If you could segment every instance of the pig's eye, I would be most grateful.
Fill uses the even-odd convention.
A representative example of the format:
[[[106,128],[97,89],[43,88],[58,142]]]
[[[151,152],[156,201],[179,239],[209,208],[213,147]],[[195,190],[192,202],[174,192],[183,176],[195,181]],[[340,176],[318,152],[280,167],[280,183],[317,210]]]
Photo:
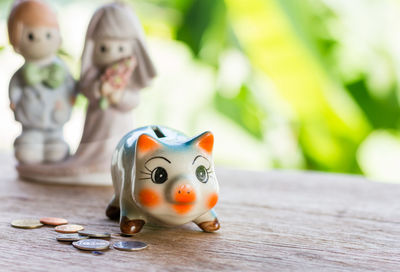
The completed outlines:
[[[199,181],[203,183],[205,183],[208,181],[209,175],[208,177],[208,172],[205,166],[201,165],[196,168],[196,176]]]
[[[165,182],[168,178],[168,176],[167,172],[164,168],[160,167],[156,167],[151,173],[151,178],[153,182],[157,184],[161,184]]]

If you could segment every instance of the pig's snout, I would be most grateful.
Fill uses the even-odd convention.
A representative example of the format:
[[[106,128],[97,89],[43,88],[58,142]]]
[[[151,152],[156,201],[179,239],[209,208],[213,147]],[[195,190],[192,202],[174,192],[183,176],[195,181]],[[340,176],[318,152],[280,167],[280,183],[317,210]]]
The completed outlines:
[[[196,194],[194,189],[191,185],[187,184],[184,184],[177,186],[174,191],[174,198],[175,202],[180,203],[188,204],[189,203],[195,202],[196,198]]]

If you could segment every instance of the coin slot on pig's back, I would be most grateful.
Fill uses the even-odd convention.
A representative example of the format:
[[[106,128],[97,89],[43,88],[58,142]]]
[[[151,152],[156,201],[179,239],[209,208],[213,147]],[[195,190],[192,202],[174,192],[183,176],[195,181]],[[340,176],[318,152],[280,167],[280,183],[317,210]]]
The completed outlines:
[[[165,135],[158,126],[153,126],[151,127],[154,132],[158,138],[162,138],[166,137]]]

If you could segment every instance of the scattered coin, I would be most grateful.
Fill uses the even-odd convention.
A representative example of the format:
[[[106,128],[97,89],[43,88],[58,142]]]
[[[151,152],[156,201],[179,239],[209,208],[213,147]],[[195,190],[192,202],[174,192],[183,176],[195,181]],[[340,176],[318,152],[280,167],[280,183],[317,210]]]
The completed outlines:
[[[74,233],[64,233],[57,235],[56,239],[59,241],[68,242],[72,242],[81,240],[88,239],[88,236],[78,235],[80,234]]]
[[[55,231],[62,233],[75,233],[79,231],[84,229],[84,227],[80,225],[71,224],[67,224],[65,225],[60,225],[55,227]]]
[[[66,219],[54,217],[46,217],[39,220],[35,219],[21,219],[12,221],[11,223],[12,227],[30,229],[41,227],[45,224],[55,226],[55,231],[60,232],[56,238],[59,241],[68,242],[72,242],[73,246],[82,250],[92,251],[92,254],[97,255],[105,254],[100,250],[107,250],[110,246],[110,242],[102,239],[89,239],[92,238],[109,238],[113,235],[128,236],[128,237],[133,235],[121,233],[112,233],[99,231],[87,230],[84,231],[84,226],[73,224],[69,224]],[[139,241],[118,241],[113,244],[113,247],[118,250],[127,251],[135,251],[144,249],[148,247],[146,243]]]
[[[39,220],[33,219],[19,219],[11,222],[11,225],[14,227],[19,228],[30,229],[42,227],[43,225]]]
[[[111,233],[105,232],[100,232],[89,230],[82,230],[78,232],[79,234],[91,237],[92,238],[109,238],[111,237]]]
[[[148,245],[146,243],[139,241],[118,241],[120,242],[115,242],[113,245],[114,248],[119,250],[126,251],[132,251],[141,250],[147,248]]]
[[[108,249],[110,244],[108,241],[100,239],[86,239],[84,240],[76,241],[72,243],[74,247],[75,247],[82,250],[95,251],[103,250]]]
[[[63,218],[49,217],[43,217],[45,218],[41,218],[40,221],[42,224],[56,226],[61,225],[68,224],[68,222],[67,220]]]

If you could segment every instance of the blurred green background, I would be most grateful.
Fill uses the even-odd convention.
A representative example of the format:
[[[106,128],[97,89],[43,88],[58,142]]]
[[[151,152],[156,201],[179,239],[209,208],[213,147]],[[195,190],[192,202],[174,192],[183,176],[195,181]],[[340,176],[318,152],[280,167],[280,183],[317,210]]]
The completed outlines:
[[[137,126],[156,123],[180,129],[190,135],[209,129],[216,134],[215,156],[217,164],[250,169],[286,168],[360,174],[382,181],[400,181],[400,135],[398,131],[400,123],[399,88],[400,32],[400,1],[389,0],[192,0],[127,0],[141,19],[159,75],[152,86],[143,92],[141,105],[134,111]],[[58,12],[64,40],[62,54],[75,76],[79,76],[79,61],[87,24],[96,7],[108,1],[59,0],[50,2]],[[9,78],[23,61],[9,46],[6,34],[6,19],[12,1],[1,1],[1,49],[0,56],[1,88],[7,88]],[[75,128],[81,126],[85,100],[81,98],[72,121],[65,130],[67,139],[76,145],[80,135]],[[9,148],[13,137],[3,140]],[[13,119],[11,113],[4,114]]]

